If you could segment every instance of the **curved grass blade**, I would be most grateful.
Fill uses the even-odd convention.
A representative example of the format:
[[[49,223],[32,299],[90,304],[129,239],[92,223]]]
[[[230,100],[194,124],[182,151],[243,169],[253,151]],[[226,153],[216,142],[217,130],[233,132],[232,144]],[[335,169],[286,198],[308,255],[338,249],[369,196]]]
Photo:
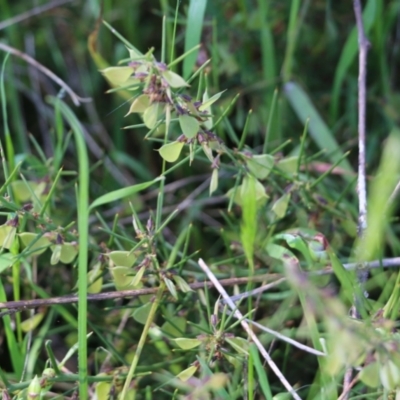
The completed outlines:
[[[327,155],[331,162],[335,163],[343,157],[344,153],[338,144],[332,133],[318,112],[308,96],[299,85],[293,82],[289,82],[284,85],[285,94],[290,103],[301,122],[305,124],[309,117],[309,133],[319,148],[327,151]],[[349,162],[344,158],[339,164],[339,166],[349,171],[354,172]],[[344,179],[350,180],[352,176],[343,175]]]
[[[201,36],[207,0],[190,0],[188,11],[187,24],[185,39],[184,51],[185,53],[200,43]],[[189,77],[196,62],[198,51],[195,51],[189,55],[184,59],[183,66],[183,76],[185,80]]]
[[[149,187],[155,183],[165,178],[159,177],[151,181],[139,184],[134,185],[124,188],[116,190],[99,197],[90,205],[89,210],[92,210],[98,206],[110,203],[132,195],[141,191]]]

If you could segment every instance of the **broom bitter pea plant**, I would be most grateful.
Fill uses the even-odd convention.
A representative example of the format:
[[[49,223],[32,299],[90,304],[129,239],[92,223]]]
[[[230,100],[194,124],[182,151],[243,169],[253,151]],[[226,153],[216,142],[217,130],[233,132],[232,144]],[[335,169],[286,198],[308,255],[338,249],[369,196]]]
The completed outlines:
[[[348,393],[372,398],[400,394],[399,334],[395,331],[400,292],[397,278],[393,275],[377,301],[362,297],[353,270],[341,262],[353,252],[346,243],[356,241],[356,213],[346,197],[355,180],[350,162],[306,93],[291,77],[302,20],[299,1],[292,2],[283,72],[283,94],[305,127],[299,141],[290,139],[275,143],[272,132],[282,100],[277,89],[270,93],[266,135],[251,148],[248,144],[253,139],[251,126],[259,110],[241,111],[241,135],[228,117],[240,98],[220,89],[218,61],[208,60],[192,72],[202,29],[205,2],[196,16],[197,1],[191,1],[188,14],[197,24],[186,23],[188,32],[194,27],[196,32],[185,39],[185,54],[174,58],[179,2],[176,9],[173,31],[167,18],[163,19],[161,56],[158,62],[153,47],[144,55],[109,25],[104,23],[126,48],[128,57],[110,68],[96,51],[91,34],[90,51],[98,67],[112,87],[107,93],[121,93],[130,103],[125,116],[139,115],[143,123],[124,127],[128,129],[147,128],[144,139],[155,144],[163,166],[155,179],[148,159],[138,164],[147,174],[135,175],[145,182],[107,190],[93,178],[102,166],[101,161],[89,168],[84,128],[71,109],[57,96],[46,99],[54,111],[56,130],[49,135],[55,157],[47,158],[37,141],[30,138],[37,155],[15,155],[13,137],[9,130],[4,86],[5,62],[0,76],[6,151],[0,147],[5,182],[0,188],[3,222],[0,226],[0,309],[5,309],[3,330],[12,363],[6,372],[0,362],[3,396],[25,399],[60,395],[101,400],[145,398],[237,399],[262,397],[269,400],[281,398],[344,399]],[[356,243],[368,260],[378,258],[386,225],[387,200],[397,179],[399,136],[395,129],[386,144],[377,178],[371,188],[373,211],[365,239]],[[192,214],[205,203],[223,199],[227,211],[217,209],[223,223],[214,244],[214,229],[199,230]],[[200,165],[202,183],[184,200],[170,195]],[[267,64],[274,55],[269,27],[263,27],[263,70],[264,77],[271,82],[277,78]],[[361,320],[349,320],[347,311],[357,293],[362,300]],[[154,201],[154,213],[144,211],[140,193],[158,185],[158,189],[145,194]],[[22,319],[19,314],[10,316],[16,303],[18,312],[35,304],[37,311]],[[212,54],[218,56],[217,19],[212,24]],[[68,170],[73,142],[76,146],[78,172]],[[342,390],[344,370],[356,368],[354,380]],[[78,300],[78,319],[65,302]],[[78,354],[77,374],[68,370],[70,361]],[[105,300],[109,302],[96,308],[86,300]],[[373,1],[369,1],[366,12],[371,26]],[[47,338],[63,336],[62,348]],[[181,182],[168,183],[176,174],[186,176]],[[311,140],[320,151],[309,156]],[[123,204],[117,212],[106,207],[113,203]],[[260,2],[263,17],[267,18],[267,3]],[[232,298],[221,285],[234,286]],[[165,205],[172,198],[179,200],[175,206]],[[10,291],[18,303],[7,302]],[[183,218],[182,210],[189,204],[190,211]],[[248,284],[244,293],[239,293],[239,285]],[[44,299],[23,302],[33,295]],[[214,87],[209,87],[209,66]],[[265,283],[254,290],[255,281]],[[58,327],[60,315],[66,324]],[[42,358],[39,353],[43,347],[47,354]],[[183,78],[178,72],[182,61]],[[321,157],[330,164],[318,163]],[[64,296],[47,300],[50,295]]]

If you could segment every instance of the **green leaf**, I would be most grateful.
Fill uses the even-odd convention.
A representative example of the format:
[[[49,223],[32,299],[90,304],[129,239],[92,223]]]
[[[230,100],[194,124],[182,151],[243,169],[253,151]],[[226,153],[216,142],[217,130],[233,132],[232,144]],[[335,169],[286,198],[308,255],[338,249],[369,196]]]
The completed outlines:
[[[271,171],[274,165],[274,157],[267,154],[261,155],[255,155],[251,157],[246,157],[246,162],[250,172],[258,179],[262,180],[267,178]]]
[[[88,293],[95,294],[100,292],[102,288],[103,281],[103,277],[101,268],[101,264],[99,261],[88,273],[88,279],[87,277],[88,287]]]
[[[294,174],[297,172],[298,160],[298,156],[294,156],[290,157],[284,158],[278,161],[276,166],[282,171],[287,173],[290,174]]]
[[[117,290],[129,290],[134,288],[135,287],[131,284],[134,278],[134,271],[132,268],[121,266],[116,266],[110,269],[114,282],[114,284]]]
[[[278,199],[273,205],[271,210],[275,213],[278,218],[283,218],[286,214],[286,213],[291,196],[291,193],[286,193]]]
[[[6,249],[10,249],[13,245],[16,233],[16,228],[12,226],[6,225],[5,224],[0,226],[0,248]]]
[[[209,191],[210,197],[214,191],[217,190],[218,186],[218,169],[216,168],[214,168],[212,172],[212,174],[210,184],[210,193]]]
[[[146,271],[146,267],[142,266],[139,270],[135,275],[134,278],[131,283],[131,286],[136,287],[140,285],[141,283],[141,281],[145,271]]]
[[[114,251],[107,254],[111,261],[117,266],[132,267],[137,259],[136,255],[132,252],[124,251]]]
[[[377,388],[381,384],[380,380],[379,373],[380,366],[378,362],[373,362],[363,367],[359,374],[359,376],[360,380],[366,385],[373,388]]]
[[[251,174],[243,179],[243,183],[241,187],[242,209],[241,238],[243,249],[251,270],[253,270],[254,266],[253,254],[254,252],[254,246],[257,230],[257,209],[256,186],[256,180]]]
[[[243,354],[247,356],[248,356],[249,352],[248,353],[249,347],[249,342],[243,338],[237,337],[231,337],[233,338],[228,338],[224,339],[240,354]]]
[[[193,291],[185,280],[181,277],[177,275],[175,275],[174,274],[173,279],[181,291],[185,293]]]
[[[274,244],[275,243],[270,243],[266,246],[266,250],[269,256],[278,260],[281,260],[285,258],[296,258],[293,252],[282,246]]]
[[[37,313],[31,317],[21,322],[21,328],[24,333],[29,332],[33,330],[40,324],[44,317],[45,313]]]
[[[186,30],[184,48],[185,53],[200,43],[201,35],[203,28],[203,24],[207,0],[190,0],[188,9],[188,13],[186,23]],[[183,76],[187,79],[192,72],[195,65],[198,54],[198,49],[190,54],[184,59],[183,64]]]
[[[226,90],[224,90],[212,96],[211,98],[207,99],[206,100],[207,95],[203,96],[203,103],[199,107],[199,111],[207,111],[211,113],[211,105],[217,101]]]
[[[33,197],[32,194],[33,193],[39,198],[45,190],[46,186],[46,182],[35,183],[37,182],[26,182],[22,180],[16,180],[11,183],[12,190],[16,200],[22,203],[29,201]]]
[[[55,265],[59,263],[61,252],[61,245],[54,245],[56,246],[52,246],[52,254],[51,259],[50,261],[51,265]]]
[[[386,390],[394,390],[400,383],[400,371],[396,364],[394,363],[389,359],[382,365],[380,365],[379,372],[379,374],[382,384]]]
[[[212,164],[214,160],[214,158],[212,152],[212,150],[208,143],[204,141],[204,142],[201,143],[201,147],[202,147],[204,153],[210,161]]]
[[[171,340],[176,343],[176,345],[182,349],[187,350],[195,348],[201,345],[202,343],[202,341],[198,339],[186,338],[177,338]]]
[[[129,47],[127,47],[129,54],[131,60],[143,59],[143,55],[140,51],[135,48]]]
[[[43,236],[38,239],[36,238],[40,235],[33,233],[28,232],[24,232],[18,235],[21,244],[22,249],[29,247],[29,256],[39,255],[46,251],[48,247],[52,244],[48,238]],[[36,240],[32,246],[31,243],[35,240]]]
[[[186,87],[190,85],[179,75],[169,70],[165,71],[164,70],[161,74],[163,77],[172,88],[175,88]]]
[[[197,371],[199,367],[194,365],[193,365],[180,372],[176,377],[180,379],[180,380],[184,382],[191,378],[196,372]]]
[[[183,115],[179,115],[179,121],[181,129],[184,135],[189,139],[194,138],[197,134],[199,130],[199,123],[196,118],[189,116],[191,115],[184,114]]]
[[[178,297],[176,289],[174,283],[169,279],[165,277],[163,277],[163,279],[166,285],[168,290],[175,299],[178,299]]]
[[[130,196],[139,192],[146,189],[151,186],[155,183],[165,178],[163,177],[159,177],[151,181],[138,184],[134,185],[124,188],[116,190],[99,197],[90,205],[89,210],[92,210],[97,207],[101,205],[107,204],[124,198]]]
[[[104,382],[97,382],[95,385],[95,391],[96,399],[99,400],[109,400],[110,396],[109,395],[112,388],[112,386],[111,382],[107,382],[103,381]],[[106,376],[106,374],[98,374],[97,377]]]
[[[146,108],[143,114],[143,121],[147,128],[151,129],[155,128],[159,120],[160,120],[164,113],[165,109],[165,103],[155,102],[150,105],[150,106]]]
[[[187,320],[183,317],[175,316],[171,316],[173,317],[168,317],[168,319],[161,327],[162,331],[169,335],[173,337],[176,337],[181,335],[185,332],[186,328]]]
[[[265,193],[265,189],[261,182],[257,181],[256,179],[255,194],[256,198],[257,206],[258,207],[262,206],[268,198],[267,194]],[[239,186],[238,186],[235,193],[234,190],[235,189],[231,189],[227,192],[226,196],[231,197],[235,194],[234,201],[234,202],[240,206],[243,206],[243,197],[242,199],[243,184]]]
[[[152,305],[152,303],[150,302],[138,308],[132,313],[132,318],[133,316],[134,320],[144,325],[147,321]]]
[[[54,259],[54,263],[53,265],[59,262],[60,261],[65,264],[70,264],[74,260],[78,253],[78,245],[75,243],[71,243],[65,242],[65,243],[57,245],[53,245],[50,247],[53,252]]]
[[[13,254],[9,253],[4,253],[0,254],[0,274],[4,271],[9,268],[13,265],[15,261],[15,257]]]
[[[133,73],[133,68],[128,66],[123,66],[125,67],[110,67],[100,71],[102,73],[112,86],[120,86],[125,83],[128,79]]]
[[[133,101],[128,112],[125,116],[126,116],[132,113],[143,113],[147,110],[146,109],[150,107],[150,98],[147,94],[142,94]]]
[[[159,152],[162,158],[168,162],[175,162],[179,157],[181,152],[184,145],[184,142],[175,141],[174,142],[168,143],[162,146],[159,150]]]

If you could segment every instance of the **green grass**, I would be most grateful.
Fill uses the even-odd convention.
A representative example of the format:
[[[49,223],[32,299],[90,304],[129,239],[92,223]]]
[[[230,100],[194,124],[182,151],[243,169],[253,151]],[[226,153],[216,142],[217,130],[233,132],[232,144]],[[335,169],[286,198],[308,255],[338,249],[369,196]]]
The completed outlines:
[[[358,203],[356,188],[357,154],[357,39],[352,4],[323,0],[311,1],[138,1],[131,3],[116,1],[67,3],[3,28],[1,42],[30,55],[64,81],[79,97],[93,99],[77,107],[49,77],[12,54],[2,53],[0,80],[1,111],[0,246],[0,312],[7,310],[6,302],[47,300],[49,305],[34,308],[8,303],[10,314],[0,316],[0,390],[14,399],[29,399],[28,393],[38,389],[42,398],[147,399],[213,398],[232,399],[281,399],[293,397],[304,399],[337,399],[342,394],[344,374],[349,366],[358,368],[355,385],[349,388],[349,400],[392,396],[400,388],[397,325],[399,305],[398,271],[383,265],[400,251],[397,197],[388,203],[400,176],[396,152],[399,147],[396,30],[400,10],[399,1],[366,1],[363,20],[371,46],[368,61],[367,111],[368,227],[364,238],[357,238]],[[216,289],[207,284],[212,273],[232,296],[252,291],[234,304],[247,320],[259,323],[252,328],[263,349],[259,350]],[[144,79],[117,84],[106,68],[126,66],[129,55],[135,57]],[[370,297],[364,299],[350,262],[360,262],[379,261],[365,285]],[[17,2],[0,0],[3,20],[23,14],[29,8]],[[52,298],[77,294],[78,302],[52,304]],[[356,298],[361,319],[353,322],[347,315]],[[325,357],[306,352],[302,344],[329,354]],[[139,108],[126,115],[134,101]],[[200,258],[211,272],[199,267]],[[115,291],[121,298],[105,297]],[[291,340],[282,341],[272,331]]]

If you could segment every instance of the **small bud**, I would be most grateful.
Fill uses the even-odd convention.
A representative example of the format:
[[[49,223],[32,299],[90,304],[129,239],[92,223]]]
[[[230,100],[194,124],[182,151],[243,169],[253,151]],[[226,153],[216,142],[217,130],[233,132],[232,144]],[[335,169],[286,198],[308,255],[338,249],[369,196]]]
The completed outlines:
[[[211,322],[210,320],[212,326],[213,326],[214,329],[217,326],[218,322],[218,316],[216,314],[212,314],[210,318]]]
[[[18,227],[19,223],[18,215],[15,214],[11,219],[6,222],[7,227],[8,226],[15,227],[15,228]]]
[[[30,400],[35,400],[39,398],[41,392],[41,388],[39,380],[36,375],[32,380],[28,388],[27,393],[27,399]]]
[[[23,205],[22,210],[26,212],[28,212],[32,210],[33,208],[33,204],[31,203],[27,203]]]
[[[64,242],[63,238],[61,234],[57,233],[56,239],[55,242],[56,245],[62,245]]]
[[[132,221],[135,232],[137,236],[137,237],[141,237],[143,235],[139,227],[135,218],[135,216],[132,216]]]
[[[146,228],[149,234],[152,234],[154,229],[154,223],[152,217],[150,216],[147,221]]]

